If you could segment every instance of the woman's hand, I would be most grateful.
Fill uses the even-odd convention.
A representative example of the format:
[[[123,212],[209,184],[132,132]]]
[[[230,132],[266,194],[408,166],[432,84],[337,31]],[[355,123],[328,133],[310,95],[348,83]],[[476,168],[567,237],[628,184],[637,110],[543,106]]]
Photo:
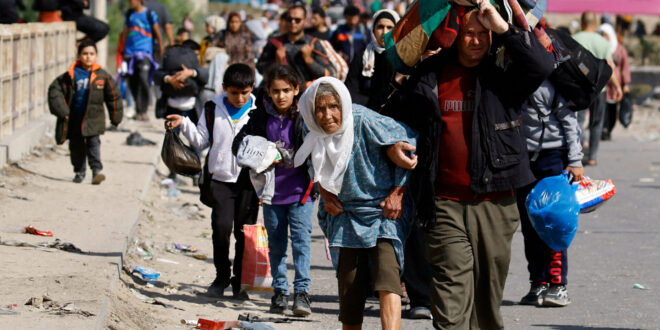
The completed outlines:
[[[336,195],[329,192],[319,185],[319,189],[321,197],[323,200],[325,207],[325,211],[331,215],[336,216],[344,212],[344,210]]]
[[[573,175],[574,179],[573,180],[574,182],[578,182],[582,180],[584,177],[584,168],[582,167],[574,167],[568,166],[566,169],[569,173]]]
[[[390,192],[386,198],[380,203],[380,206],[383,210],[383,216],[388,219],[395,220],[399,219],[402,214],[402,200],[406,190],[406,187],[394,187]]]
[[[389,159],[397,166],[408,170],[412,170],[416,167],[418,159],[416,154],[414,154],[410,157],[406,156],[408,151],[412,152],[417,148],[409,143],[403,142],[398,142],[388,147],[387,148],[386,153]]]
[[[176,128],[180,126],[183,120],[183,117],[179,115],[173,114],[166,116],[165,128],[169,130],[175,129]]]

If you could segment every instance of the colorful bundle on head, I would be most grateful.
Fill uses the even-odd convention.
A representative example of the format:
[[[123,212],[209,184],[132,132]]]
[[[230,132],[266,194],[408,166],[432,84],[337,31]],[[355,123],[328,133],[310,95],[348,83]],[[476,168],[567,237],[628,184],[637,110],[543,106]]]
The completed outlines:
[[[427,49],[434,50],[438,48],[449,48],[454,42],[458,34],[461,20],[467,11],[475,4],[473,0],[418,0],[409,8],[407,12],[396,25],[392,31],[385,35],[385,45],[387,57],[396,71],[407,74],[411,73],[413,67],[419,62],[422,55]],[[538,23],[546,9],[547,0],[490,0],[506,21],[528,31]],[[547,42],[543,44],[550,51],[551,43],[546,35]],[[543,37],[544,31],[535,32],[540,41]]]

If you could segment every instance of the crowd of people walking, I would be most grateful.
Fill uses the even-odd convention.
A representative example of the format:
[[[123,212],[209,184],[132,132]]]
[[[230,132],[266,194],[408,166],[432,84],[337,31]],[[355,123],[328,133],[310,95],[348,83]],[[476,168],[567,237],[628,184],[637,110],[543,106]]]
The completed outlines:
[[[104,103],[112,126],[121,124],[123,111],[119,84],[128,84],[136,113],[133,120],[150,121],[153,116],[165,119],[165,128],[184,135],[200,156],[205,151],[210,183],[200,199],[210,206],[215,277],[206,294],[221,298],[229,286],[234,299],[250,300],[248,293],[241,290],[241,261],[245,243],[242,226],[255,223],[261,206],[268,237],[273,293],[270,312],[282,313],[290,308],[296,316],[307,316],[314,312],[310,266],[310,247],[315,205],[318,201],[317,221],[327,240],[338,283],[339,319],[345,329],[361,329],[366,298],[373,296],[379,298],[382,329],[400,328],[403,296],[410,307],[407,317],[432,320],[435,329],[504,329],[500,308],[511,256],[511,242],[518,225],[522,227],[531,288],[519,303],[540,306],[567,306],[570,302],[567,287],[567,251],[552,251],[532,229],[524,200],[537,181],[567,170],[578,181],[585,175],[583,165],[596,165],[599,140],[611,138],[619,106],[629,92],[630,74],[627,54],[621,43],[622,30],[586,11],[581,17],[582,31],[572,37],[599,59],[606,60],[614,71],[607,86],[587,110],[574,111],[551,79],[558,57],[531,29],[523,29],[506,18],[488,0],[452,1],[458,7],[453,45],[445,49],[428,49],[408,74],[398,73],[387,54],[386,37],[406,13],[405,2],[386,0],[346,4],[340,12],[324,2],[282,4],[279,11],[268,9],[259,17],[240,10],[207,16],[203,36],[198,44],[185,24],[175,34],[167,8],[155,0],[130,0],[120,39],[121,62],[119,83],[96,63],[96,42],[107,34],[97,29],[78,45],[78,60],[49,86],[49,108],[58,119],[58,144],[68,138],[75,183],[84,182],[87,162],[92,171],[92,184],[103,182],[99,135],[105,131]],[[292,289],[287,278],[286,257],[290,240],[295,273]],[[90,23],[73,12],[62,10],[62,18],[75,20],[81,32]],[[233,264],[230,258],[230,236],[235,239]],[[278,156],[264,163],[268,153]],[[506,49],[506,57],[496,50]]]

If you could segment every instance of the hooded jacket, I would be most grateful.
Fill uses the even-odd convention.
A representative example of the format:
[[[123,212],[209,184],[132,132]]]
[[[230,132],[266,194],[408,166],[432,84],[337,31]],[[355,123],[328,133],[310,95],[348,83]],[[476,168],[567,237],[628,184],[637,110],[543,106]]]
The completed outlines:
[[[493,34],[492,50],[504,45],[509,61],[503,68],[497,65],[495,54],[488,54],[478,66],[475,113],[472,124],[472,142],[469,161],[470,187],[475,194],[513,190],[535,181],[530,169],[521,116],[522,104],[553,71],[553,58],[532,34],[511,25],[508,31],[500,35]],[[414,74],[401,87],[394,82],[396,89],[382,113],[404,123],[421,133],[417,143],[418,163],[411,179],[411,191],[416,203],[417,219],[426,224],[435,221],[435,183],[438,171],[438,158],[451,156],[438,149],[442,131],[441,110],[438,98],[438,79],[443,71],[443,65],[457,56],[457,50],[453,47],[423,61],[415,70]]]
[[[81,125],[81,131],[83,136],[93,136],[103,134],[106,126],[105,115],[103,107],[104,103],[107,108],[111,124],[117,125],[121,122],[123,114],[122,104],[119,90],[113,78],[96,63],[94,63],[91,68],[88,99],[86,108]],[[76,90],[73,85],[74,69],[78,64],[77,60],[70,67],[68,71],[56,78],[49,87],[48,92],[48,103],[50,112],[58,118],[56,130],[56,139],[59,143],[63,143],[67,136],[59,136],[63,131],[61,125],[66,125],[65,117],[69,116],[71,103]]]

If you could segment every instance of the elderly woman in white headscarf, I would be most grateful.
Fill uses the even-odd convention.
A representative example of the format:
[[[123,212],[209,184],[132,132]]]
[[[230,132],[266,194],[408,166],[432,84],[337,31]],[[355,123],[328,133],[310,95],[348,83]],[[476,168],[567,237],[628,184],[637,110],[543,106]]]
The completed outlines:
[[[389,160],[385,149],[397,143],[416,144],[416,133],[402,124],[356,104],[352,104],[350,94],[342,82],[334,78],[325,77],[317,80],[308,88],[299,101],[300,112],[310,132],[295,155],[295,165],[299,166],[310,156],[315,180],[320,184],[321,198],[318,214],[319,224],[329,241],[333,264],[337,270],[340,306],[339,318],[346,328],[361,326],[365,300],[370,293],[376,291],[380,294],[382,328],[394,328],[400,324],[401,295],[400,274],[403,267],[403,244],[411,224],[412,214],[410,200],[405,192],[410,171],[396,166]],[[369,285],[369,275],[372,279],[373,289]]]
[[[350,65],[346,83],[354,103],[363,105],[372,110],[379,112],[391,91],[390,83],[395,73],[394,69],[388,60],[385,53],[384,35],[394,28],[396,24],[400,19],[398,14],[392,10],[384,9],[376,12],[373,16],[373,25],[371,42],[361,54],[357,53]]]

